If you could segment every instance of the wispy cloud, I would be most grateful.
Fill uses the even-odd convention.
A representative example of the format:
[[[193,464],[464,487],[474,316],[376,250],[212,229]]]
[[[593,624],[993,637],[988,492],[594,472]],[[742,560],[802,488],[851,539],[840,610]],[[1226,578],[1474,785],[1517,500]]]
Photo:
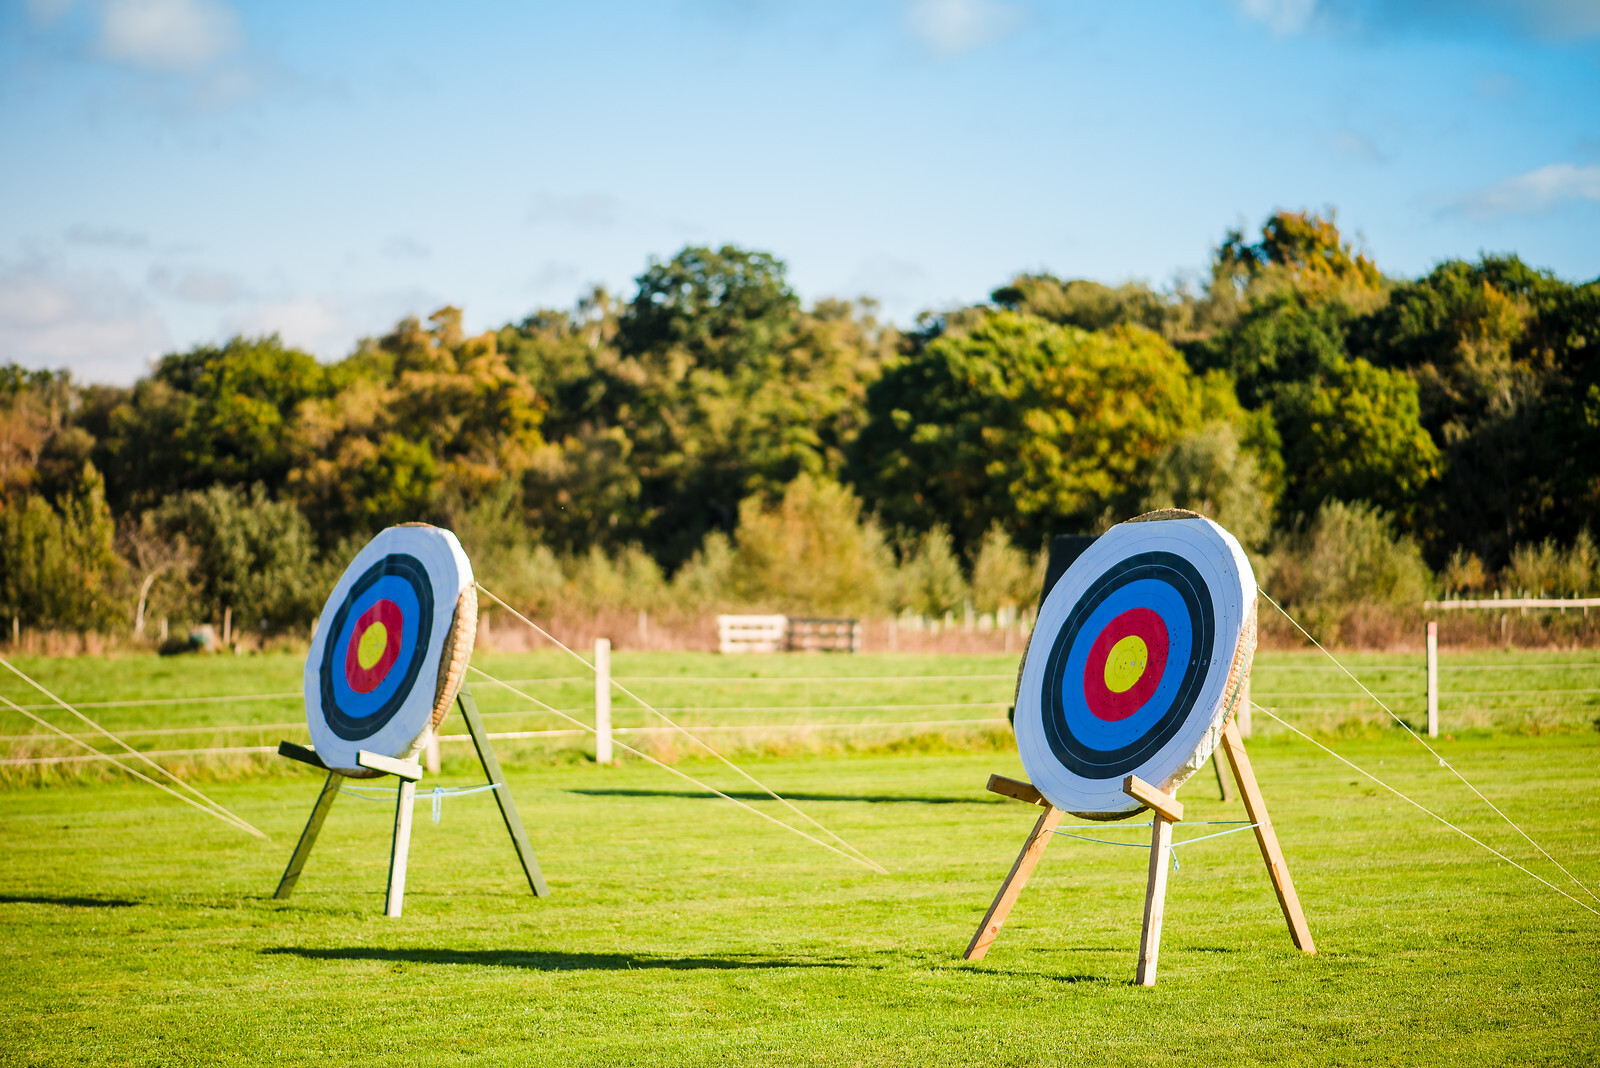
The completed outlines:
[[[241,37],[237,12],[221,0],[106,0],[102,12],[98,48],[103,57],[151,71],[181,73],[207,68],[238,47]]]
[[[0,263],[0,353],[24,366],[68,369],[88,380],[129,383],[145,371],[149,360],[169,345],[169,335],[163,323],[140,295],[109,272],[64,272],[48,262]]]
[[[1023,10],[1018,5],[990,0],[917,0],[906,10],[906,23],[912,34],[931,50],[940,55],[953,56],[969,52],[1000,39],[1018,29],[1023,21]]]
[[[605,228],[615,224],[620,213],[621,206],[616,197],[606,193],[592,191],[569,194],[541,191],[534,196],[527,220],[533,223],[557,222],[587,228]]]
[[[65,238],[68,243],[82,245],[129,249],[143,249],[150,243],[146,234],[112,226],[98,226],[79,224],[71,227],[65,232]]]
[[[1335,151],[1349,158],[1366,163],[1383,163],[1387,158],[1371,139],[1353,129],[1347,127],[1333,132],[1325,136],[1324,140]]]
[[[402,235],[395,235],[384,241],[381,250],[383,256],[390,259],[425,259],[431,255],[431,249],[414,238]]]
[[[1243,14],[1266,25],[1275,33],[1284,34],[1297,33],[1307,28],[1317,11],[1317,0],[1237,0],[1237,5]]]
[[[1240,13],[1267,26],[1276,33],[1284,35],[1319,29],[1381,33],[1387,30],[1407,29],[1449,33],[1492,25],[1547,38],[1580,39],[1600,34],[1600,3],[1592,0],[1388,0],[1234,0]]]
[[[1563,162],[1549,165],[1508,178],[1462,197],[1452,207],[1475,218],[1542,213],[1572,202],[1600,202],[1600,165],[1584,166]]]
[[[195,268],[177,272],[165,267],[157,267],[150,272],[148,282],[152,288],[166,295],[191,303],[220,305],[234,303],[246,295],[245,286],[237,276],[224,272]]]

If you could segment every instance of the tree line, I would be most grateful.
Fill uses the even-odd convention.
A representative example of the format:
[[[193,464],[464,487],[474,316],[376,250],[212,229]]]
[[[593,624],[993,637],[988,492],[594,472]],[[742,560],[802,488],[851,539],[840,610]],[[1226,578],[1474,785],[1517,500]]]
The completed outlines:
[[[305,627],[354,546],[391,523],[422,519],[456,528],[482,569],[530,605],[747,605],[811,611],[992,611],[1036,596],[1041,545],[1054,533],[1093,532],[1149,507],[1191,507],[1221,521],[1255,554],[1261,576],[1303,606],[1398,602],[1434,591],[1531,588],[1562,595],[1594,586],[1592,529],[1600,486],[1600,281],[1574,286],[1508,255],[1445,261],[1421,279],[1391,278],[1340,234],[1331,215],[1277,212],[1255,234],[1225,233],[1203,284],[1168,289],[1019,274],[976,305],[925,313],[906,331],[880,320],[870,300],[801,302],[774,255],[745,249],[692,247],[648,265],[626,297],[597,289],[576,303],[469,337],[456,307],[406,321],[327,365],[269,335],[167,354],[130,388],[75,382],[68,374],[0,367],[0,611],[23,626],[83,630],[142,628],[147,618],[216,622],[230,608],[267,633]]]

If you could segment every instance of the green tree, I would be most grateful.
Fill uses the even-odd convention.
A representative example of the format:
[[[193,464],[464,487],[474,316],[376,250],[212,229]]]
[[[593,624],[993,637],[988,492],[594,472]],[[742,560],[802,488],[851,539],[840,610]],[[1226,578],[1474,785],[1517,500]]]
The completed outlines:
[[[236,337],[220,346],[205,345],[160,359],[153,374],[119,396],[108,396],[90,428],[97,439],[94,458],[106,473],[112,500],[119,509],[148,507],[171,493],[220,483],[238,486],[261,482],[275,492],[282,489],[291,466],[290,431],[302,402],[331,395],[336,379],[310,355],[284,346],[276,335],[252,339]]]
[[[1005,311],[986,313],[968,329],[936,338],[891,369],[868,393],[869,425],[857,443],[849,478],[889,524],[917,531],[946,522],[959,550],[974,546],[996,521],[1021,543],[1041,543],[1049,534],[1090,527],[1107,509],[1129,515],[1140,499],[1153,461],[1165,448],[1212,417],[1240,414],[1230,388],[1220,376],[1204,379],[1191,372],[1180,355],[1157,335],[1135,326],[1097,334]]]
[[[193,553],[194,595],[203,617],[220,624],[226,609],[231,609],[237,626],[275,630],[309,624],[322,604],[334,578],[316,565],[314,536],[309,521],[290,501],[272,501],[259,482],[247,492],[220,486],[173,495],[154,510],[154,526],[171,539],[181,535]]]
[[[1289,479],[1288,502],[1290,513],[1311,516],[1325,500],[1367,501],[1401,517],[1411,517],[1427,484],[1438,474],[1439,451],[1420,423],[1416,384],[1404,373],[1380,369],[1361,359],[1336,361],[1314,380],[1285,386],[1276,407]]]
[[[1209,517],[1233,534],[1246,549],[1263,550],[1271,533],[1275,502],[1254,455],[1241,447],[1239,431],[1227,421],[1213,421],[1169,445],[1155,461],[1141,511],[1181,507]]]

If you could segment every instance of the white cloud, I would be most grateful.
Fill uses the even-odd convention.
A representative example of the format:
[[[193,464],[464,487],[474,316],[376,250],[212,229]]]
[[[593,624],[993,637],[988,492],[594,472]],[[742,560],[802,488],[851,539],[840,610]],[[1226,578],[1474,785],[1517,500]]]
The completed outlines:
[[[1505,179],[1461,198],[1455,206],[1469,215],[1481,218],[1504,215],[1540,213],[1574,201],[1600,202],[1600,165],[1581,166],[1565,162],[1552,164]]]
[[[1022,11],[1017,5],[992,0],[916,0],[906,11],[907,25],[913,34],[934,52],[948,56],[961,54],[982,47],[1012,32],[1022,24]]]
[[[170,337],[163,323],[140,296],[111,274],[96,272],[62,272],[45,263],[0,264],[0,358],[31,367],[66,368],[82,379],[126,384],[145,372],[149,360],[167,349]]]
[[[239,45],[240,35],[237,12],[221,0],[106,0],[103,8],[99,48],[104,57],[148,70],[167,72],[185,72],[207,67]]]

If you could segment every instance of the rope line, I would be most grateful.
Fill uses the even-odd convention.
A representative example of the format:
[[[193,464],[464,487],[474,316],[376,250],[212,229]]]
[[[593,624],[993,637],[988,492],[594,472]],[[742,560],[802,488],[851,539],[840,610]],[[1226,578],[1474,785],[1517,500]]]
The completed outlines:
[[[613,745],[633,754],[715,795],[731,802],[767,820],[847,859],[880,874],[888,874],[887,870],[868,858],[862,859],[768,814],[736,798],[732,797],[653,757],[620,741],[613,739]],[[469,669],[491,683],[505,687],[525,699],[539,703],[536,699],[512,686],[495,678],[474,665],[468,664]],[[571,716],[555,712],[589,733],[596,733],[595,728]]]
[[[814,818],[780,796],[674,720],[658,710],[613,678],[610,683],[618,690],[678,730],[712,756],[794,813],[811,824],[868,865],[879,869],[882,874],[888,873],[863,852],[823,825]],[[531,628],[594,672],[598,673],[594,665],[483,586],[475,582],[478,589]],[[526,694],[522,694],[526,699],[534,700]]]
[[[113,755],[103,753],[87,743],[69,734],[1,694],[0,701],[7,706],[95,754],[95,758],[106,760],[123,771],[161,790],[207,814],[264,839],[266,835],[224,809],[220,811],[208,807],[127,765]]]
[[[1449,770],[1474,794],[1572,881],[1598,902],[1600,897],[1566,868],[1434,749],[1403,719],[1395,713],[1342,664],[1274,600],[1262,590],[1260,595],[1265,598],[1297,629],[1365,693],[1386,712],[1417,742],[1437,760],[1440,766]]]
[[[62,708],[70,712],[94,730],[113,741],[128,753],[190,792],[203,803],[195,805],[262,839],[267,839],[266,835],[213,800],[196,788],[134,748],[118,736],[107,730],[23,672],[4,657],[0,657],[0,664]],[[6,698],[7,704],[38,722],[45,724],[63,736],[72,737],[65,732]],[[74,742],[98,754],[99,750],[73,737]]]
[[[1462,836],[1514,867],[1522,871],[1583,908],[1598,916],[1600,912],[1553,883],[1495,849],[1425,806],[1375,776],[1267,709],[1257,705],[1257,709],[1266,714],[1298,735],[1377,784]]]
[[[450,796],[464,796],[499,789],[500,783],[489,783],[474,787],[456,787],[434,786],[431,790],[418,793],[414,800],[430,799],[432,806],[432,821],[436,824],[441,823],[443,802],[444,798]],[[340,792],[350,794],[358,799],[376,802],[381,802],[383,798],[365,796],[369,792],[395,795],[399,793],[399,787],[367,787],[348,785],[340,785]]]

